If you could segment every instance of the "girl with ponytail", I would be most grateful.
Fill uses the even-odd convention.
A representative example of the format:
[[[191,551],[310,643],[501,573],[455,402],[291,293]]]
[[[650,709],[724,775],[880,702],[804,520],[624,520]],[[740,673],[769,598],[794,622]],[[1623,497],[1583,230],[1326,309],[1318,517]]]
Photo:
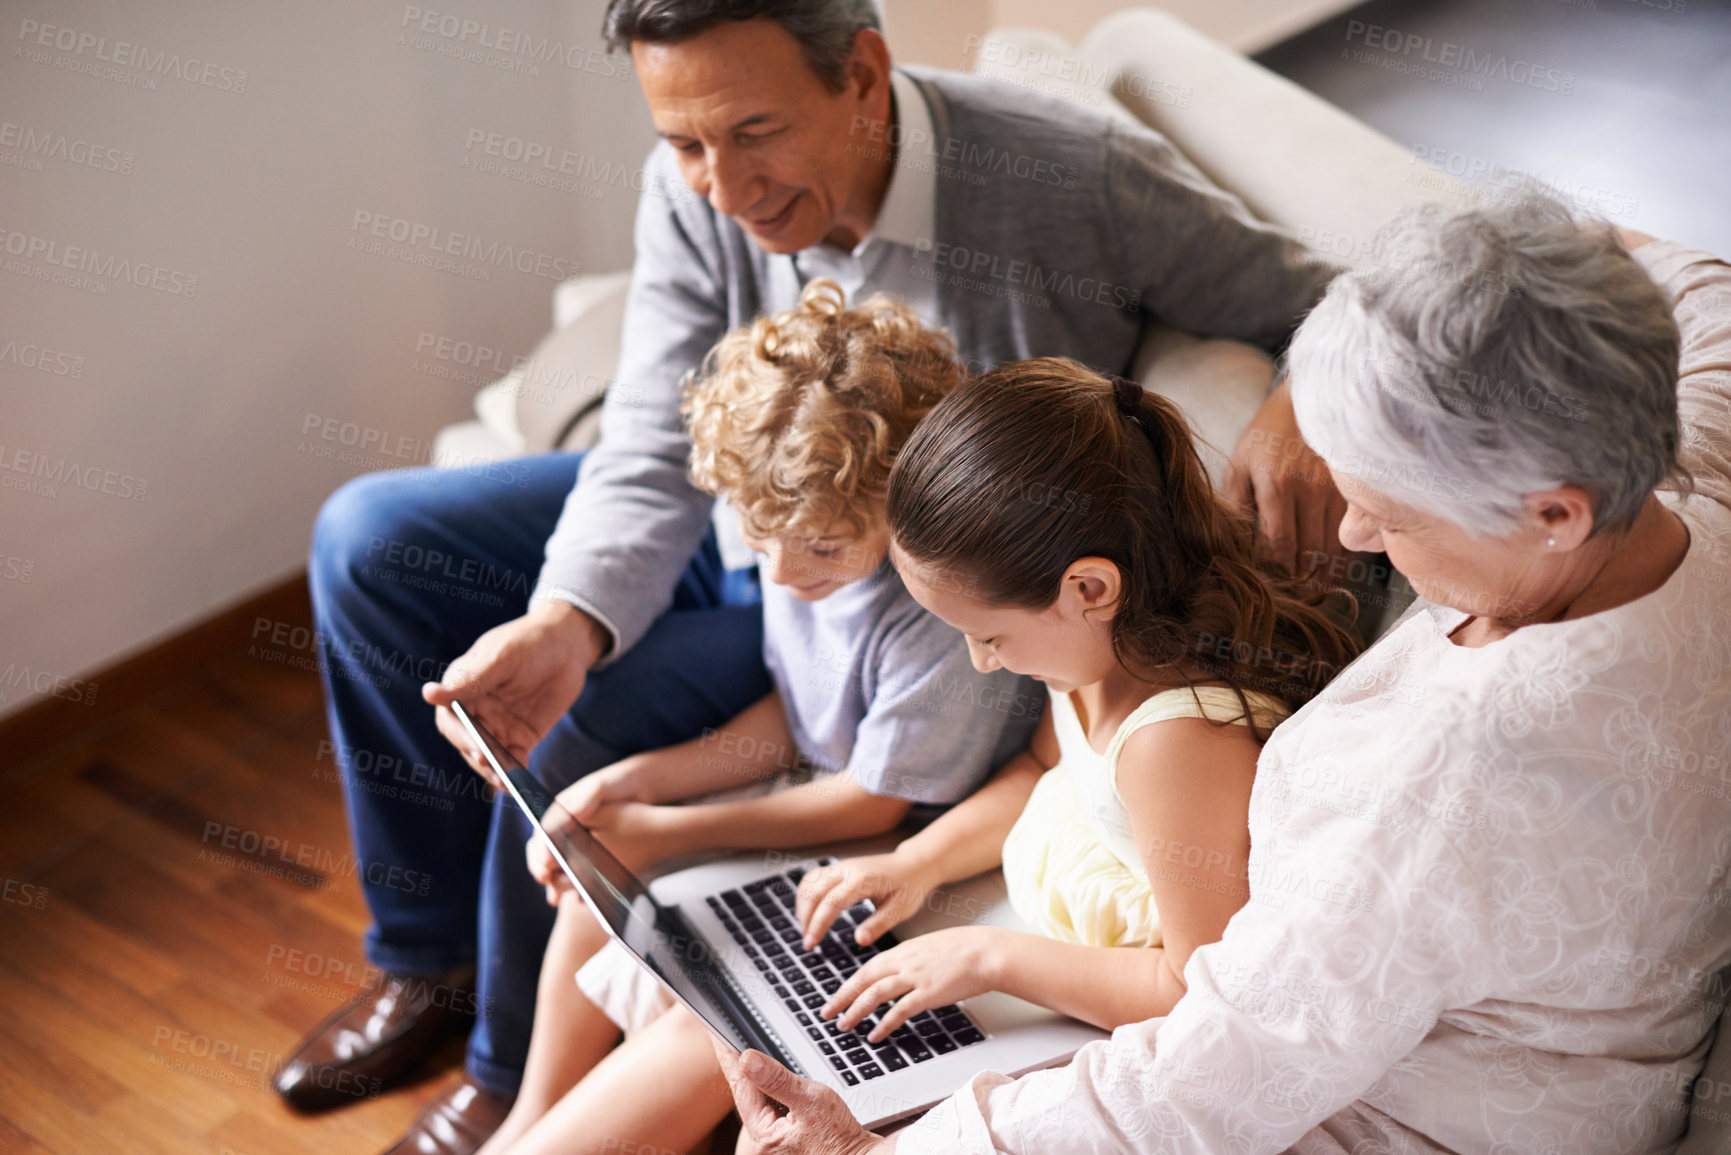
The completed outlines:
[[[866,941],[921,908],[933,888],[1002,865],[1013,905],[1039,935],[992,927],[963,927],[917,936],[868,962],[822,1008],[846,1029],[867,1021],[875,1041],[921,1010],[992,990],[1006,991],[1108,1029],[1167,1014],[1185,991],[1184,967],[1195,948],[1220,938],[1229,919],[1248,899],[1248,802],[1261,741],[1357,653],[1354,637],[1324,604],[1327,596],[1253,560],[1253,525],[1216,496],[1183,418],[1170,403],[1129,381],[1101,377],[1069,359],[1038,359],[1005,365],[952,391],[913,431],[891,473],[886,504],[894,562],[913,598],[965,634],[976,668],[1027,673],[1047,684],[1049,706],[1030,747],[974,795],[888,854],[851,860],[807,874],[800,891],[801,918],[813,938],[842,910],[869,896],[879,909],[857,932]]]

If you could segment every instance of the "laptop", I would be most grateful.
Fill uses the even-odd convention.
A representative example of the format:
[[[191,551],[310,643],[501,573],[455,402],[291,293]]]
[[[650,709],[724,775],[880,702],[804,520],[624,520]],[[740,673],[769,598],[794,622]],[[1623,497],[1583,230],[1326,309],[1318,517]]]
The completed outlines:
[[[894,835],[845,844],[792,862],[773,852],[728,857],[664,874],[647,884],[620,863],[598,840],[560,808],[553,793],[455,702],[453,711],[574,886],[616,941],[725,1044],[737,1051],[755,1047],[794,1071],[834,1088],[863,1127],[880,1127],[924,1110],[947,1097],[982,1069],[1013,1075],[1064,1063],[1089,1041],[1110,1037],[1108,1032],[999,991],[921,1012],[876,1045],[864,1040],[886,1007],[880,1007],[851,1032],[816,1014],[829,995],[873,956],[904,938],[949,926],[986,924],[1030,931],[1008,902],[1000,871],[935,891],[919,913],[866,947],[853,942],[852,930],[873,911],[868,901],[843,912],[814,951],[804,951],[794,909],[795,892],[806,871],[842,856],[892,849]]]

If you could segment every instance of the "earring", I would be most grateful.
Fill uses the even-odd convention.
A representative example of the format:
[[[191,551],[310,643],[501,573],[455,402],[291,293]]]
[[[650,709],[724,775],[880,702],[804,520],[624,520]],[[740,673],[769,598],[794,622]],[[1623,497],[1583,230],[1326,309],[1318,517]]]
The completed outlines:
[[[1555,548],[1556,544],[1556,541],[1554,537],[1552,537],[1547,540],[1547,546]]]

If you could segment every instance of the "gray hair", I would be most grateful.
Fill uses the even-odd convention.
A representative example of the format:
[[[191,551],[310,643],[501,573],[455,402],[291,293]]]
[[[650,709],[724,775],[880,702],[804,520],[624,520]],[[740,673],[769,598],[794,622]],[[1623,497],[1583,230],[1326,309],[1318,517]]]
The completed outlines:
[[[1680,340],[1669,301],[1605,225],[1576,222],[1567,208],[1531,184],[1516,202],[1452,215],[1434,204],[1404,211],[1379,232],[1370,265],[1339,276],[1296,334],[1287,355],[1293,402],[1304,438],[1332,468],[1480,537],[1509,531],[1523,512],[1523,496],[1562,485],[1579,485],[1595,495],[1594,532],[1631,520],[1653,489],[1668,479],[1688,482],[1681,466],[1677,390]]]
[[[603,34],[609,50],[628,50],[632,42],[671,44],[686,40],[725,22],[767,18],[778,24],[798,41],[809,65],[831,92],[841,92],[847,84],[846,68],[857,33],[866,28],[882,30],[876,0],[611,0],[604,19]]]

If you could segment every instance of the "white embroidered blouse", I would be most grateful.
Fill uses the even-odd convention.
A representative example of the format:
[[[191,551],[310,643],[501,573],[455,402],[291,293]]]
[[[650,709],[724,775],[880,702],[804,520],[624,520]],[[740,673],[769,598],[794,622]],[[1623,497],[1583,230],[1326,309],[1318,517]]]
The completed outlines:
[[[1488,1152],[1494,1155],[1624,1155],[1672,1150],[1684,1127],[1689,1091],[1726,1000],[1731,948],[1731,312],[1731,266],[1662,241],[1635,254],[1673,299],[1684,340],[1680,397],[1694,496],[1662,498],[1691,531],[1685,562],[1657,592],[1580,620],[1525,627],[1483,648],[1455,647],[1446,637],[1465,614],[1423,604],[1278,731],[1264,749],[1251,801],[1251,902],[1232,919],[1221,942],[1196,950],[1185,971],[1189,992],[1168,1017],[1122,1027],[1063,1067],[1013,1080],[986,1072],[899,1135],[898,1155],[1208,1152]]]

